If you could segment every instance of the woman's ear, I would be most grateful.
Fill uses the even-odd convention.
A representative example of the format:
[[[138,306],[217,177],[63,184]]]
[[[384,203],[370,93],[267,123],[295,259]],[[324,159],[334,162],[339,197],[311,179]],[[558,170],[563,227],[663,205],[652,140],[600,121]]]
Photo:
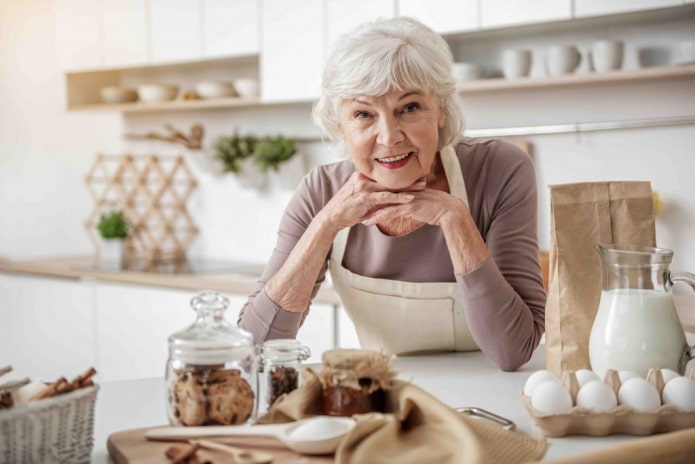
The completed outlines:
[[[440,111],[439,115],[438,126],[440,129],[443,128],[444,125],[446,120],[446,112],[445,112],[443,107],[440,107]]]

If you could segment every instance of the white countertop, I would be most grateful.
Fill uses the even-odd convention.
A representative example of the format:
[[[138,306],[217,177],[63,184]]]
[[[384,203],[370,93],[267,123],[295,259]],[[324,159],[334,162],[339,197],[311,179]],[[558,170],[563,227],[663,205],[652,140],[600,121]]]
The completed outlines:
[[[534,425],[524,407],[520,395],[524,382],[531,372],[545,368],[545,352],[542,344],[529,363],[516,372],[503,372],[481,352],[441,354],[399,358],[397,365],[400,379],[411,381],[453,407],[473,406],[482,408],[507,418],[515,422],[520,432],[538,437],[543,436]],[[108,456],[106,442],[109,435],[122,430],[166,424],[165,393],[163,378],[154,378],[102,383],[98,396],[96,410],[95,441],[92,462],[96,464],[112,462]],[[549,438],[546,459],[569,455],[620,444],[641,438],[627,435],[613,435],[605,437],[571,436],[563,438]]]

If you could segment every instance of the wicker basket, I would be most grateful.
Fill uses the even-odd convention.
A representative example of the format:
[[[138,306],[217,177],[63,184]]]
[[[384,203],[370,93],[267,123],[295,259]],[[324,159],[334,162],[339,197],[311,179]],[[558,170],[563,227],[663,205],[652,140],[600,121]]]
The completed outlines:
[[[0,463],[89,463],[93,446],[94,412],[98,386],[92,386],[54,397],[41,400],[0,411]]]

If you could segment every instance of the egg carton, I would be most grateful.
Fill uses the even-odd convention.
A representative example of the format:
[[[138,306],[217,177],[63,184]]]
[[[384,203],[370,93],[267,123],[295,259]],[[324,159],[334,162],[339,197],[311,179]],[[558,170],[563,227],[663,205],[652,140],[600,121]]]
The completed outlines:
[[[649,369],[646,379],[655,386],[662,400],[662,405],[652,412],[642,412],[626,405],[619,405],[609,412],[596,412],[580,406],[576,406],[576,402],[579,385],[574,371],[563,372],[561,384],[569,392],[574,405],[569,411],[562,413],[544,413],[533,408],[530,397],[521,393],[525,407],[535,423],[547,437],[560,437],[572,435],[604,436],[614,434],[647,435],[695,427],[695,412],[683,411],[671,405],[664,405],[662,394],[665,383],[660,369]],[[616,370],[608,370],[603,381],[613,389],[617,396],[622,383]],[[695,369],[690,375],[691,380],[695,380]]]

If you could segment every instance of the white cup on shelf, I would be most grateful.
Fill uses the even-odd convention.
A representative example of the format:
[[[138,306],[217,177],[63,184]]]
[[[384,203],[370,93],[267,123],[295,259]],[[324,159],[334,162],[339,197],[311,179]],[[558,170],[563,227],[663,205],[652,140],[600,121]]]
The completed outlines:
[[[593,67],[596,72],[604,72],[622,68],[624,52],[624,45],[622,41],[616,40],[601,40],[593,43],[591,50],[591,56]]]
[[[546,57],[546,69],[549,76],[558,76],[574,72],[581,60],[581,56],[576,46],[572,45],[555,45],[550,48]]]
[[[457,62],[452,64],[452,73],[456,81],[467,81],[474,80],[478,79],[482,77],[482,68],[479,64],[475,63],[467,62]]]
[[[528,76],[531,68],[532,55],[530,50],[522,49],[508,49],[503,51],[502,58],[502,66],[503,74],[506,79],[514,79]]]
[[[678,62],[685,64],[691,64],[695,63],[695,39],[691,39],[689,40],[685,40],[680,42],[678,47],[679,49],[681,60]]]

